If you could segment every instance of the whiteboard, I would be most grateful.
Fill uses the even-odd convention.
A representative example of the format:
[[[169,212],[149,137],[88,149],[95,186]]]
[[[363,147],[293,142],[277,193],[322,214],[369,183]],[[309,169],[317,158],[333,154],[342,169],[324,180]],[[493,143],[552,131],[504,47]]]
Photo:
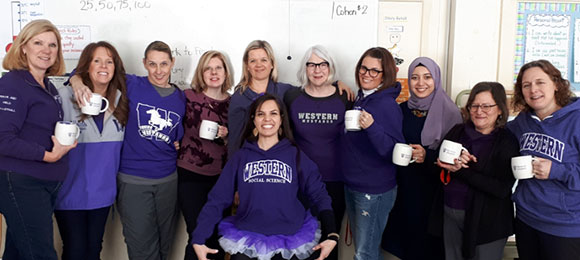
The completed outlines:
[[[234,67],[236,83],[240,77],[243,51],[249,42],[258,39],[267,40],[273,46],[278,65],[280,81],[297,84],[296,73],[305,50],[312,45],[321,44],[331,52],[337,62],[339,78],[354,88],[354,68],[359,57],[367,49],[377,45],[377,18],[378,0],[343,1],[321,0],[212,0],[205,1],[191,0],[186,1],[166,0],[4,0],[0,2],[0,30],[0,60],[5,56],[5,48],[27,21],[40,18],[48,19],[58,26],[62,36],[68,72],[75,67],[82,47],[91,42],[102,40],[109,41],[118,49],[128,73],[147,75],[142,63],[143,51],[151,41],[162,40],[170,45],[176,58],[176,64],[172,73],[172,81],[183,87],[189,85],[199,58],[205,51],[213,49],[227,53]]]

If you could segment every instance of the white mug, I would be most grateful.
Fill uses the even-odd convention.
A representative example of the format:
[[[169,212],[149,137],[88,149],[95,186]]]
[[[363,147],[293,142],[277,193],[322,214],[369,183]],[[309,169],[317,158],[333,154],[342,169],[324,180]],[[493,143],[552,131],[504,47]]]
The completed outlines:
[[[444,140],[441,145],[439,153],[439,160],[442,162],[450,164],[454,164],[454,159],[458,159],[460,157],[463,150],[467,151],[467,149],[465,148],[459,143],[447,140]]]
[[[392,159],[393,163],[400,166],[406,166],[416,161],[416,159],[412,159],[412,156],[413,148],[409,145],[402,143],[397,143],[394,148],[393,150]]]
[[[361,128],[359,124],[359,119],[361,114],[361,110],[347,110],[345,113],[345,120],[344,118],[345,126],[346,130],[351,131],[357,131],[361,130]]]
[[[95,116],[107,110],[109,106],[109,103],[107,99],[96,93],[92,93],[92,94],[91,98],[87,101],[85,98],[85,106],[82,106],[81,109],[82,113],[89,115]],[[105,107],[101,110],[103,100],[105,103]]]
[[[79,128],[75,123],[67,121],[60,121],[56,123],[54,135],[60,144],[65,146],[74,144],[75,140],[79,137],[80,133],[80,129]]]
[[[512,170],[513,174],[516,179],[527,179],[535,177],[532,171],[533,169],[532,162],[536,159],[530,155],[523,155],[525,156],[520,156],[511,158],[511,162]]]
[[[213,121],[207,120],[202,120],[199,130],[199,136],[204,139],[211,140],[213,140],[217,138],[218,131],[218,127],[219,127],[218,123]]]

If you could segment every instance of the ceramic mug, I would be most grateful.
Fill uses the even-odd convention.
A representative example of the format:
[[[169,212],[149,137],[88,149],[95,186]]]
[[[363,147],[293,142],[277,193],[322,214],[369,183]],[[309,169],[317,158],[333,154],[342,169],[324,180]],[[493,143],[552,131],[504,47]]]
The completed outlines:
[[[467,151],[467,149],[465,148],[459,143],[447,140],[444,140],[441,145],[439,153],[439,160],[442,162],[450,164],[454,164],[454,159],[458,159],[461,155],[461,153],[463,150]]]
[[[410,162],[411,163],[415,162],[417,160],[412,158],[412,155],[413,149],[410,145],[402,143],[396,143],[395,146],[393,150],[392,160],[394,164],[401,166],[408,166]]]
[[[56,125],[54,134],[56,138],[61,145],[65,145],[65,146],[74,144],[74,143],[79,136],[80,134],[80,129],[75,123],[67,121],[59,121]]]
[[[345,117],[344,121],[345,123],[345,127],[347,131],[357,131],[361,130],[360,124],[359,123],[359,119],[361,114],[361,110],[358,110],[355,109],[351,110],[347,110],[345,113]]]
[[[213,121],[207,120],[202,120],[199,130],[199,135],[201,138],[209,140],[213,140],[217,138],[218,128],[219,127],[218,123]]]
[[[81,106],[81,112],[84,114],[95,116],[107,110],[109,106],[109,103],[107,99],[96,93],[92,93],[91,98],[87,101],[85,98],[85,106]],[[105,107],[101,109],[102,105],[102,102],[105,102]]]
[[[515,179],[527,179],[535,177],[532,171],[533,169],[532,162],[536,159],[530,155],[523,155],[525,156],[520,156],[511,158],[511,163],[513,175],[514,175]]]

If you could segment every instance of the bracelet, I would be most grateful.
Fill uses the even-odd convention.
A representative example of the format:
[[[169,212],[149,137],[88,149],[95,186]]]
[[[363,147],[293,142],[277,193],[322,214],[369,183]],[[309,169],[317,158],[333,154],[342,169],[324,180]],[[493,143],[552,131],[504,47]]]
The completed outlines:
[[[332,233],[328,234],[326,239],[336,241],[334,242],[338,242],[339,238],[340,238],[339,234],[335,233]]]

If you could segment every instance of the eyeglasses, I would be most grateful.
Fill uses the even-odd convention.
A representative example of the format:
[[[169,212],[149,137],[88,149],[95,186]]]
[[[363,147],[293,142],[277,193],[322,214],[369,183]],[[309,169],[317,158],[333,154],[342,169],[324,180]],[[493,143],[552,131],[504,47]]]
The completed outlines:
[[[370,76],[371,77],[375,78],[376,77],[381,73],[383,72],[382,70],[378,70],[373,68],[371,69],[370,69],[363,65],[364,66],[361,66],[359,70],[359,74],[363,75],[367,73],[368,72]]]
[[[306,64],[307,68],[313,70],[318,67],[320,69],[327,69],[329,67],[329,63],[325,61],[323,62],[318,63],[308,62]]]
[[[467,106],[468,110],[472,111],[470,112],[476,112],[480,107],[483,112],[489,112],[493,106],[494,107],[498,105],[496,104],[488,104],[472,105],[474,104]]]

